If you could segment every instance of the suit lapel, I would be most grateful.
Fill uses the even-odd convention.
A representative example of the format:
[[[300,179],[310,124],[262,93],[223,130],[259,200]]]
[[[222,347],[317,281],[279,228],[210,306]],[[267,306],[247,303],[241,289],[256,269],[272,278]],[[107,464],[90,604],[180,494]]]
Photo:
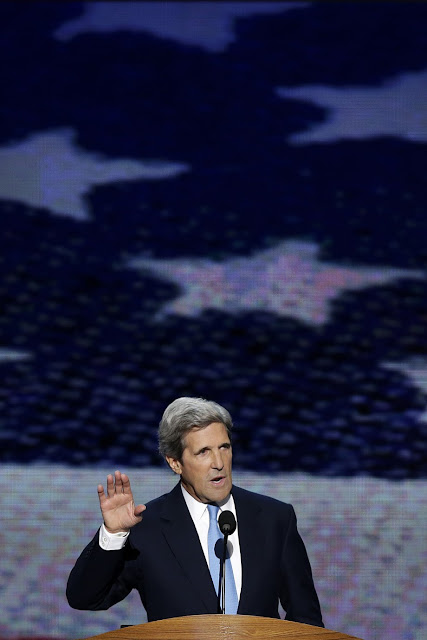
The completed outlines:
[[[259,587],[257,583],[257,567],[262,560],[260,557],[260,550],[263,544],[264,534],[259,524],[261,520],[260,515],[261,507],[254,507],[253,502],[248,500],[245,492],[237,487],[233,487],[232,493],[235,503],[237,517],[242,568],[242,586],[237,614],[251,609],[250,603]]]
[[[179,483],[169,494],[162,513],[162,530],[166,541],[180,566],[193,588],[193,597],[198,597],[202,601],[207,613],[216,611],[217,598],[210,574],[197,532],[183,497]]]

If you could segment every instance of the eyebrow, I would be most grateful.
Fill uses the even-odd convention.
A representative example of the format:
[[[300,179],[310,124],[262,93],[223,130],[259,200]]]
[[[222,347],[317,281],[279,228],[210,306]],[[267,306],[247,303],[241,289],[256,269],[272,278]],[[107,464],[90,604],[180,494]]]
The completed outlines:
[[[195,452],[196,456],[199,452],[200,453],[205,450],[210,450],[215,447],[213,447],[209,445],[205,445]],[[225,447],[231,448],[231,443],[229,440],[218,445],[218,448]]]

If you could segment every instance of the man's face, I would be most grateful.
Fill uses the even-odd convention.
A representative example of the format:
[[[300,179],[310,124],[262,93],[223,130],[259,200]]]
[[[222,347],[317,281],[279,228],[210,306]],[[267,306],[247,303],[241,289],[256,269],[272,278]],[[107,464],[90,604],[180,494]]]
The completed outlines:
[[[229,496],[232,485],[232,452],[230,440],[225,426],[221,423],[214,422],[203,428],[194,428],[186,436],[184,449],[181,461],[168,457],[167,460],[172,469],[181,476],[181,482],[185,489],[197,500],[204,503],[220,502]]]

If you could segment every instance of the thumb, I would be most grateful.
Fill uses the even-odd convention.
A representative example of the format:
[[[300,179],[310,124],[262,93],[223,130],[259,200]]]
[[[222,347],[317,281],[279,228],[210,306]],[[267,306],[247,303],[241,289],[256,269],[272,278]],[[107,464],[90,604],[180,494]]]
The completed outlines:
[[[134,513],[135,517],[141,517],[143,512],[147,508],[145,507],[147,506],[139,504],[141,505],[136,506],[134,510]]]

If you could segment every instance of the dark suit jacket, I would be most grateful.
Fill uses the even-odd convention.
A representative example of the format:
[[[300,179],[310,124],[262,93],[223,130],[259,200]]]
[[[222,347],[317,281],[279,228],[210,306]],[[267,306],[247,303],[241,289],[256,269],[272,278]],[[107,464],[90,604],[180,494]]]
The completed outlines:
[[[95,610],[106,609],[126,597],[133,588],[138,590],[149,621],[186,615],[217,613],[217,598],[210,574],[196,530],[178,484],[172,491],[148,503],[141,522],[132,528],[126,546],[120,551],[105,551],[100,548],[97,534],[80,556],[71,572],[67,587],[68,602],[73,608]],[[277,618],[279,598],[289,620],[323,626],[319,603],[313,582],[309,560],[302,540],[297,530],[295,513],[291,505],[233,486],[232,492],[236,506],[242,566],[242,585],[238,614],[255,615]]]

